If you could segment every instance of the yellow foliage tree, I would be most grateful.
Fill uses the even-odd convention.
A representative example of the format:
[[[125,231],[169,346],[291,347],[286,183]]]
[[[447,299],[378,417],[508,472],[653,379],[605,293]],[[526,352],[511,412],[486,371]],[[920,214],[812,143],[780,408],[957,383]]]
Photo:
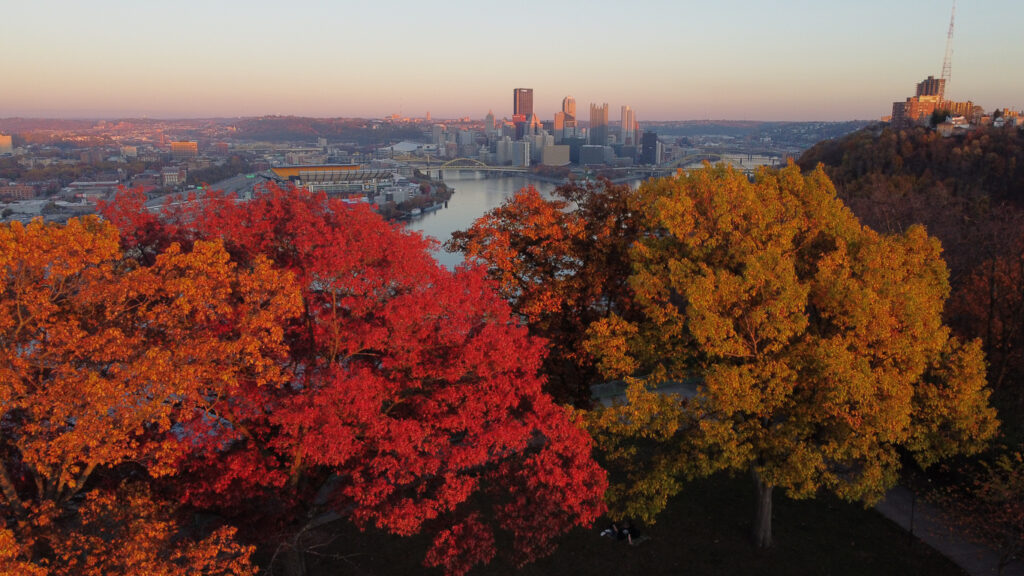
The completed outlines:
[[[589,416],[591,430],[612,461],[633,459],[637,439],[657,446],[649,466],[610,492],[619,509],[650,519],[681,486],[681,477],[724,469],[751,471],[757,484],[758,506],[754,527],[756,545],[771,545],[771,497],[774,486],[794,497],[811,497],[824,488],[850,500],[874,502],[896,482],[902,448],[911,451],[923,466],[949,455],[978,450],[998,426],[985,386],[983,354],[977,342],[963,343],[952,337],[940,317],[950,289],[939,243],[918,226],[898,236],[883,236],[861,225],[836,197],[830,181],[820,169],[803,176],[796,167],[760,171],[753,181],[731,168],[706,166],[703,170],[642,184],[633,209],[642,215],[643,239],[634,245],[631,283],[644,319],[630,323],[614,316],[590,328],[588,345],[609,377],[633,377],[628,402]],[[698,378],[697,396],[682,404],[652,397],[651,384]]]

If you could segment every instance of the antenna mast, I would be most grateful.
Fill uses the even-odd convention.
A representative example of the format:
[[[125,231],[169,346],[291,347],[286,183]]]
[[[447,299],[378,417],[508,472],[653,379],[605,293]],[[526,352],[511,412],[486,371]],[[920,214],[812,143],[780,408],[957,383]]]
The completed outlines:
[[[944,82],[944,87],[948,88],[951,76],[951,61],[953,49],[952,43],[953,41],[954,28],[956,5],[956,1],[954,0],[948,33],[945,55],[942,68],[941,78]]]

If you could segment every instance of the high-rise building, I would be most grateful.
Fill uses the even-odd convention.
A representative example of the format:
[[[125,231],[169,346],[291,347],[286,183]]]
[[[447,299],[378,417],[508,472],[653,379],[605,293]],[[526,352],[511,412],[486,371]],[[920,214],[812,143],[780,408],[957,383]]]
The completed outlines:
[[[625,145],[633,145],[637,144],[636,133],[636,123],[635,112],[628,106],[624,104],[621,108],[620,129],[620,140]]]
[[[567,96],[563,99],[561,111],[556,113],[554,118],[553,127],[554,136],[557,142],[561,142],[565,138],[575,137],[576,133],[577,122],[576,117],[576,104],[575,99],[571,96]]]
[[[946,83],[945,79],[937,79],[932,76],[916,84],[916,95],[908,98],[903,102],[894,102],[892,110],[891,123],[894,127],[904,127],[928,122],[934,112],[939,111],[957,115],[963,112],[973,110],[973,103],[948,101],[943,97]]]
[[[0,134],[0,154],[9,154],[13,152],[13,141],[11,135],[4,135]]]
[[[916,91],[916,97],[929,96],[935,96],[941,101],[944,96],[945,80],[941,79],[936,79],[932,76],[928,76],[925,80],[917,84]]]
[[[447,132],[446,126],[442,124],[434,124],[431,128],[432,143],[440,156],[444,156],[446,154]]]
[[[608,114],[609,108],[607,102],[600,106],[592,103],[590,106],[590,123],[588,135],[588,142],[592,145],[604,146],[608,144]]]
[[[573,121],[573,126],[575,126],[576,114],[576,103],[574,97],[570,95],[565,97],[562,104],[562,111],[565,115],[565,119]]]
[[[526,133],[530,135],[540,134],[542,129],[542,124],[537,116],[534,114],[529,117],[527,124]]]
[[[515,88],[513,95],[514,97],[513,116],[522,116],[528,120],[533,114],[533,89],[529,88]]]
[[[511,146],[512,156],[512,164],[515,166],[529,167],[531,158],[530,153],[530,142],[525,140],[519,140],[521,141],[512,142]]]
[[[662,155],[662,145],[658,138],[658,135],[654,132],[644,132],[642,139],[642,144],[641,161],[643,164],[654,165],[660,164]]]
[[[492,110],[489,110],[485,118],[485,131],[489,132],[495,130],[495,118]]]

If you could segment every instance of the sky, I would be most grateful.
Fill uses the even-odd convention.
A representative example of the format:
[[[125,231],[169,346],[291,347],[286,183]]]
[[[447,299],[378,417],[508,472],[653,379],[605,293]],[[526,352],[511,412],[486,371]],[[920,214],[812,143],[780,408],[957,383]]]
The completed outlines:
[[[549,121],[568,94],[575,97],[579,116],[586,121],[590,103],[610,103],[610,118],[617,121],[621,105],[631,105],[640,120],[826,120],[875,119],[890,113],[892,102],[913,95],[915,84],[929,75],[941,76],[952,0],[620,0],[356,1],[98,0],[3,0],[0,22],[0,117],[155,118],[279,115],[380,118],[386,115],[481,118],[491,109],[498,118],[511,116],[513,88],[533,88],[535,113]],[[1019,40],[1022,6],[1019,0],[958,0],[949,99],[973,101],[989,110],[999,107],[1024,108],[1024,41]]]

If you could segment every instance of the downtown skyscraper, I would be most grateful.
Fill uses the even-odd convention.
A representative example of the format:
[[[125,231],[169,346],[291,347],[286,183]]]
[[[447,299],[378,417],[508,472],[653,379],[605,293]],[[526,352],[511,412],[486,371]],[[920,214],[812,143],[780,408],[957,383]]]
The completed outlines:
[[[589,144],[594,145],[606,146],[608,143],[608,117],[609,107],[606,102],[601,106],[591,103],[590,108],[590,123],[588,135],[588,140]]]
[[[576,104],[575,99],[572,95],[564,97],[562,104],[562,112],[564,113],[566,121],[576,121]]]
[[[575,137],[577,124],[576,119],[576,104],[575,99],[571,96],[567,96],[563,99],[561,111],[557,112],[554,119],[555,140],[559,142],[564,138]]]
[[[637,124],[634,111],[627,105],[621,106],[620,131],[620,142],[625,145],[634,145],[638,144],[637,137]]]
[[[515,88],[513,92],[513,121],[528,121],[533,114],[533,89],[529,88]]]

